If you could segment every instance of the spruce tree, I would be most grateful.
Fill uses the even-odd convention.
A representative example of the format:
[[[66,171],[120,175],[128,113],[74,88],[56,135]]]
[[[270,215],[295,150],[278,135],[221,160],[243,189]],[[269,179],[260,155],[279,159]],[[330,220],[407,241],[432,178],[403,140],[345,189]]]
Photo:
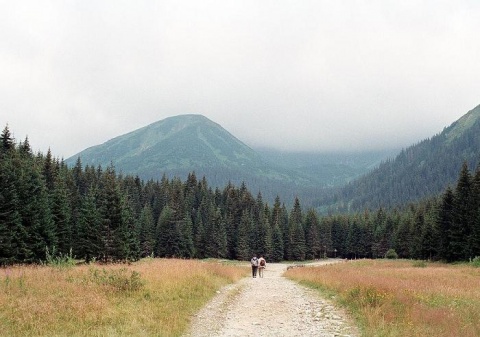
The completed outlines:
[[[190,213],[187,211],[182,221],[180,221],[181,227],[180,255],[182,257],[187,258],[191,258],[195,256],[195,250],[193,232],[193,225]]]
[[[450,243],[449,249],[451,250],[455,260],[467,260],[471,255],[471,249],[469,245],[469,239],[472,232],[473,221],[472,206],[472,179],[466,162],[464,162],[460,174],[454,194],[454,218],[453,227],[451,228]]]
[[[472,204],[473,210],[472,212],[473,216],[471,237],[470,238],[471,256],[480,256],[480,163],[477,167],[475,175],[473,181],[472,192],[473,200]]]
[[[320,241],[319,228],[318,217],[316,213],[312,208],[307,213],[305,220],[305,232],[306,250],[305,259],[310,260],[320,257],[322,251],[322,247]],[[323,246],[327,247],[326,241]]]
[[[442,198],[441,203],[439,207],[439,211],[437,221],[437,227],[439,231],[439,236],[440,240],[438,250],[439,258],[448,261],[454,261],[454,256],[450,250],[450,243],[452,239],[452,230],[454,227],[454,195],[452,190],[449,186],[445,192]]]
[[[278,222],[276,222],[273,227],[272,234],[272,252],[270,256],[270,259],[274,262],[279,262],[283,260],[284,258],[283,235]]]
[[[235,250],[235,254],[237,259],[243,261],[248,261],[253,253],[250,247],[249,243],[249,239],[250,233],[252,229],[252,224],[253,220],[248,210],[243,210],[243,211],[240,223],[238,227],[236,245]]]
[[[259,238],[258,243],[259,243],[258,250],[258,254],[263,255],[266,259],[270,259],[272,252],[272,237],[271,228],[269,222],[269,216],[268,207],[269,206],[265,205],[265,210],[261,213],[263,217],[260,222],[258,228],[258,234],[257,232]]]
[[[87,263],[102,257],[102,252],[103,244],[101,235],[102,229],[102,221],[101,214],[97,206],[97,191],[93,186],[84,197],[82,197],[79,211],[78,222],[78,241],[76,245],[76,256],[80,258],[84,258]]]
[[[29,255],[27,252],[28,248],[26,245],[27,234],[24,229],[19,212],[19,202],[16,187],[16,177],[14,168],[11,161],[10,155],[0,155],[0,266],[10,264],[17,262],[21,262],[21,256]]]
[[[114,244],[115,258],[119,260],[128,261],[135,261],[139,259],[140,255],[140,247],[138,233],[134,216],[134,210],[127,196],[123,194],[121,202],[121,221],[114,234]]]
[[[23,158],[18,163],[19,185],[17,186],[19,205],[19,212],[22,219],[22,224],[27,234],[25,245],[30,249],[24,252],[29,256],[22,256],[20,259],[26,262],[37,262],[45,260],[46,256],[46,251],[54,252],[58,245],[54,222],[53,222],[48,195],[44,179],[42,179],[41,170],[35,158]]]
[[[69,192],[66,185],[66,171],[62,171],[55,177],[51,199],[51,208],[53,221],[55,225],[58,244],[58,252],[62,254],[68,254],[73,247],[73,234],[72,229],[70,199],[68,194]]]
[[[197,258],[205,258],[206,256],[206,252],[205,248],[206,244],[206,236],[204,227],[202,217],[200,212],[197,212],[194,228],[193,230],[194,234],[194,238],[195,256]]]
[[[145,257],[152,256],[154,252],[155,244],[155,223],[152,210],[149,204],[146,204],[142,210],[138,222],[139,233],[140,247],[140,256]]]
[[[158,220],[156,231],[156,256],[163,257],[172,257],[179,256],[180,248],[180,229],[176,222],[174,217],[174,213],[173,209],[166,205],[163,209]]]
[[[289,223],[289,247],[288,258],[291,260],[296,260],[301,261],[305,260],[305,253],[306,249],[305,242],[305,234],[302,223],[303,223],[302,214],[300,203],[298,197],[296,197],[293,208],[290,214]]]
[[[2,132],[0,136],[0,154],[2,154],[6,153],[11,150],[14,150],[15,146],[15,141],[10,132],[8,125],[6,125]]]
[[[100,233],[102,245],[101,252],[102,259],[105,261],[115,261],[122,257],[123,253],[119,255],[117,250],[119,247],[118,236],[120,233],[116,231],[121,227],[123,222],[122,213],[122,199],[120,189],[118,185],[116,174],[113,166],[109,166],[103,174],[101,173],[100,188],[99,208],[101,220]],[[100,167],[97,171],[102,172]]]

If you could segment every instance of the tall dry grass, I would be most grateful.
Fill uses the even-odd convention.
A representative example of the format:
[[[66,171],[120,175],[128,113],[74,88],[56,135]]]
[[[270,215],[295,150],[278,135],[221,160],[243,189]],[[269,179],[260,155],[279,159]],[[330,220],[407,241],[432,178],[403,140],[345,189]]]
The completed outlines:
[[[129,265],[112,265],[108,266],[94,265],[69,268],[59,268],[43,266],[19,266],[0,269],[0,336],[180,336],[188,326],[191,316],[209,300],[221,286],[235,281],[248,274],[249,269],[215,262],[207,262],[188,260],[170,260],[148,259]]]
[[[356,319],[365,336],[397,336],[401,337],[418,336],[450,337],[455,336],[469,337],[480,336],[480,269],[465,265],[428,264],[420,265],[407,261],[364,260],[313,268],[300,268],[289,270],[286,275],[290,278],[313,287],[334,298],[346,306]]]

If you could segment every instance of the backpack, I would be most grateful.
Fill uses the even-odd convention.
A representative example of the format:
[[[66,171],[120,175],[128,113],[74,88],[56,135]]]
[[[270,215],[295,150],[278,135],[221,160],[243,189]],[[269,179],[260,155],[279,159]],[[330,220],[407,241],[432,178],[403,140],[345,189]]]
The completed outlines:
[[[266,260],[262,259],[260,261],[260,266],[265,266],[265,261]]]

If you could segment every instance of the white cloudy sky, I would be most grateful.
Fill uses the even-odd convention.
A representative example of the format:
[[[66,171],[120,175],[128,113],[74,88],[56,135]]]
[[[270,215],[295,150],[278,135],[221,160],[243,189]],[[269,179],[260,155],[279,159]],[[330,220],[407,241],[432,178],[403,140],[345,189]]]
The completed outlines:
[[[170,116],[188,113],[202,114],[218,123],[248,145],[293,150],[348,150],[366,148],[405,147],[437,133],[480,103],[480,0],[370,0],[254,0],[216,0],[100,1],[88,0],[26,1],[0,0],[0,116],[1,130],[7,123],[18,142],[28,136],[33,149],[45,152],[50,147],[54,155],[67,158],[86,148]]]

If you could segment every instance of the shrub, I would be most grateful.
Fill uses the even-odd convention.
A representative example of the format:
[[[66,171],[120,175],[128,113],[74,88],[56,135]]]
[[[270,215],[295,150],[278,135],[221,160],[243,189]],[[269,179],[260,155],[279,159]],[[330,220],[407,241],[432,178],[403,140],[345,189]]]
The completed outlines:
[[[387,259],[397,259],[398,257],[398,255],[394,249],[390,249],[386,252],[385,257]]]
[[[60,253],[57,254],[55,246],[53,246],[51,254],[48,248],[47,246],[46,249],[46,259],[45,264],[51,266],[62,268],[73,267],[76,263],[75,258],[72,254],[72,250],[71,248],[68,254],[64,254]]]
[[[427,267],[427,262],[422,260],[418,260],[418,261],[413,262],[413,267],[423,268]]]
[[[136,291],[142,289],[144,285],[144,282],[141,278],[139,272],[134,271],[133,270],[129,276],[125,268],[114,270],[110,270],[108,271],[104,269],[100,270],[93,267],[90,271],[90,281],[91,281],[97,284],[107,286],[112,288],[117,291]]]
[[[471,259],[470,263],[473,267],[480,268],[480,256],[476,256],[475,258]]]

